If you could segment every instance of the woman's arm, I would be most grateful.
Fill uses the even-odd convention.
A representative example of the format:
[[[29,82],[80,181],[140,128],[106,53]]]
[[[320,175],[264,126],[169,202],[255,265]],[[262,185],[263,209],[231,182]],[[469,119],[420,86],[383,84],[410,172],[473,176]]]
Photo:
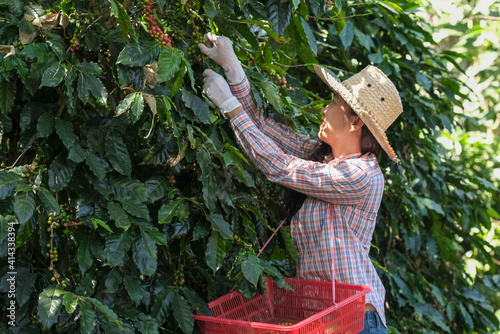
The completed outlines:
[[[370,183],[369,177],[363,169],[346,161],[336,164],[307,161],[286,153],[272,140],[261,131],[242,108],[240,107],[228,114],[236,136],[246,154],[253,160],[270,181],[281,184],[287,187],[310,196],[329,202],[348,205],[358,204],[366,195],[369,189]]]
[[[306,152],[307,152],[313,147],[317,140],[312,140],[307,136],[296,133],[288,127],[271,119],[267,118],[260,114],[252,96],[251,91],[250,84],[246,76],[240,84],[230,86],[232,94],[237,98],[242,105],[244,109],[253,122],[266,136],[272,140],[286,153],[298,157],[304,157]]]

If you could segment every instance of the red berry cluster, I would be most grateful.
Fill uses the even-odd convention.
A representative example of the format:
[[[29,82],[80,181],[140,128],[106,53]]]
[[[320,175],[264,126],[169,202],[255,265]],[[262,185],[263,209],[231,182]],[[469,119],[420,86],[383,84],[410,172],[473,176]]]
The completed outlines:
[[[249,58],[253,66],[254,65],[255,66],[256,65],[256,61],[254,57],[252,56],[249,57]]]
[[[282,77],[278,74],[277,73],[275,77],[276,79],[275,81],[285,89],[289,89],[290,91],[290,92],[294,93],[295,92],[295,88],[288,86],[288,85],[287,81],[285,77]]]
[[[170,184],[172,187],[176,182],[176,181],[174,177],[175,176],[166,175],[166,178],[167,180]]]
[[[68,51],[73,53],[74,52],[78,50],[79,48],[80,43],[79,42],[77,36],[73,36],[73,37],[70,41],[71,46],[70,47],[68,50]]]
[[[171,47],[171,43],[172,41],[168,35],[166,31],[163,32],[156,22],[153,11],[152,7],[154,4],[153,0],[141,0],[144,11],[144,18],[147,23],[147,27],[150,35],[156,39],[160,44],[160,45],[167,46]]]
[[[38,163],[39,159],[38,156],[37,156],[31,165],[25,165],[23,170],[22,171],[23,176],[32,184],[33,178],[37,176],[39,172],[38,167],[39,167]],[[2,167],[3,168],[6,166]]]
[[[37,164],[35,163],[31,165],[25,165],[25,169],[22,172],[22,173],[26,178],[30,178],[30,177],[35,175],[35,171],[37,167]]]

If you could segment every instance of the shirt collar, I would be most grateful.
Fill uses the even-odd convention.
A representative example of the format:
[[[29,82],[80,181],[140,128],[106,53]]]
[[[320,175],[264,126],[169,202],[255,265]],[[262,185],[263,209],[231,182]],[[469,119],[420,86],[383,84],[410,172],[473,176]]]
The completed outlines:
[[[345,160],[358,158],[362,156],[362,154],[358,152],[359,153],[352,153],[342,156],[338,158],[334,158],[333,155],[334,154],[331,154],[325,157],[325,163],[333,162],[338,163]]]

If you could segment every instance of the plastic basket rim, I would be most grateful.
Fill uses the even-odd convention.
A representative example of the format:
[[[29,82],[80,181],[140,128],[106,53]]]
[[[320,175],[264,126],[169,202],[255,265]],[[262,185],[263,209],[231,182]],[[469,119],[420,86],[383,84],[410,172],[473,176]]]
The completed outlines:
[[[355,287],[358,291],[353,295],[337,303],[337,306],[333,305],[293,325],[289,326],[280,325],[265,323],[240,320],[227,319],[210,316],[199,315],[193,314],[194,320],[197,321],[201,321],[231,325],[235,325],[244,326],[252,328],[265,329],[269,329],[285,331],[289,331],[297,329],[314,321],[335,310],[339,310],[354,300],[364,296],[371,291],[371,287],[364,285],[360,285],[344,283],[335,283],[336,287],[343,288]],[[300,281],[303,282],[311,282],[316,284],[321,283],[325,283],[332,284],[330,282],[311,280],[306,280],[291,278],[285,278],[286,282]],[[228,295],[228,294],[220,297],[209,303],[209,305]],[[237,294],[242,295],[239,291],[235,291],[230,294]],[[270,280],[269,276],[266,281]]]

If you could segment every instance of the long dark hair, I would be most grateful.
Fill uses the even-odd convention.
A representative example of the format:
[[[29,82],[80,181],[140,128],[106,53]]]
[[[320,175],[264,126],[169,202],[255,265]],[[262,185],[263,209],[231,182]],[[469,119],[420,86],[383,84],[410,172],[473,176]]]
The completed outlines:
[[[378,159],[382,153],[382,148],[366,125],[363,125],[361,139],[361,154],[363,155],[369,153],[374,154]],[[293,190],[289,190],[287,206],[287,221],[290,222],[292,218],[301,208],[306,198],[305,194]],[[323,162],[326,156],[330,155],[332,152],[330,145],[317,139],[317,142],[310,151],[306,154],[305,159],[310,161]],[[349,112],[350,116],[357,116],[353,109],[349,107]]]

